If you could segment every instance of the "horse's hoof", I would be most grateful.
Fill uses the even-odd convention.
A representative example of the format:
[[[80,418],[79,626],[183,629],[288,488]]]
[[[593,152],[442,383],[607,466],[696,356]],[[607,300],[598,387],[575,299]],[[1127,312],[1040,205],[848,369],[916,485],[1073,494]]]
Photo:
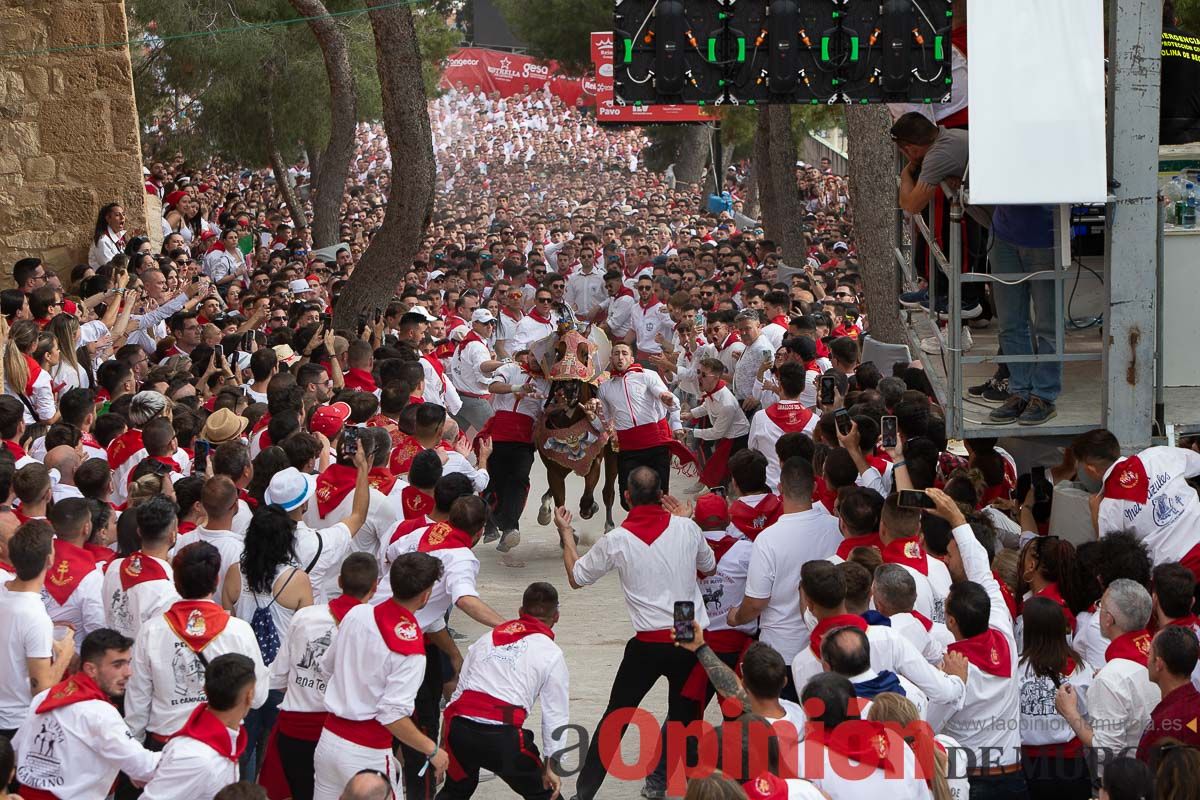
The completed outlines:
[[[518,546],[521,540],[520,532],[516,529],[504,531],[500,538],[500,541],[496,549],[502,553],[506,553]]]
[[[580,513],[581,518],[585,520],[591,519],[599,510],[599,505],[593,500],[587,507],[581,506]]]
[[[552,495],[547,494],[543,496],[537,519],[538,524],[544,526],[549,525],[552,520],[554,507]]]
[[[608,519],[605,524],[604,533],[606,534],[612,530],[616,527],[615,521]]]

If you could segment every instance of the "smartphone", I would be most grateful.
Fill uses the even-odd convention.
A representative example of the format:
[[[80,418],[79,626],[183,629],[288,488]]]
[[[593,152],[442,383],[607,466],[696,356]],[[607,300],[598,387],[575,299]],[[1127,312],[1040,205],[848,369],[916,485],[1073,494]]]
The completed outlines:
[[[351,460],[358,450],[358,429],[355,427],[346,427],[343,431],[341,445],[342,456],[347,460]]]
[[[248,352],[252,349],[252,345],[254,341],[254,335],[253,331],[248,331],[243,334],[242,343],[242,350]]]
[[[321,314],[320,319],[321,324],[326,332],[332,329],[332,314]]]
[[[835,402],[836,384],[836,380],[834,376],[822,376],[820,379],[820,395],[819,400],[822,405],[829,405]]]
[[[230,371],[234,373],[235,377],[238,377],[237,373],[238,371],[238,355],[239,351],[235,350],[230,353],[228,357],[228,364]]]
[[[896,416],[881,416],[881,446],[886,449],[891,448],[895,448],[898,444],[898,421]]]
[[[376,309],[374,316],[374,321],[377,326],[382,320],[383,318],[383,309]]]
[[[196,275],[191,278],[191,283],[194,284],[198,284],[200,280],[200,276]]]
[[[213,358],[218,364],[224,360],[224,352],[222,344],[219,343],[213,346]]]
[[[674,639],[679,642],[693,642],[695,633],[692,624],[695,618],[694,611],[694,603],[690,601],[675,601],[674,606]]]
[[[853,421],[848,410],[843,408],[836,411],[834,415],[837,431],[843,436],[847,435],[851,432]]]
[[[204,475],[207,469],[207,465],[210,446],[208,441],[197,439],[193,445],[194,452],[193,465],[193,474],[200,475]]]
[[[898,493],[898,505],[905,508],[926,509],[933,509],[936,507],[932,499],[924,491],[910,490],[900,490]]]
[[[1034,495],[1035,503],[1039,504],[1051,502],[1052,488],[1046,477],[1046,468],[1043,466],[1036,466],[1031,469],[1031,478]]]

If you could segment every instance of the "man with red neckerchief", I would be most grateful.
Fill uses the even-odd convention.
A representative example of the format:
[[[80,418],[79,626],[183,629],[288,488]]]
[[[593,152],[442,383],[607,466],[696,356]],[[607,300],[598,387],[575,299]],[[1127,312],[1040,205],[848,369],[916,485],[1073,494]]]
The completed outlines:
[[[404,478],[397,478],[397,484],[400,488],[399,499],[403,512],[403,520],[423,519],[434,507],[433,489],[442,474],[442,463],[436,452],[420,449],[418,444],[416,456],[410,459],[409,466]],[[383,542],[382,555],[389,542]]]
[[[1115,532],[1131,531],[1147,546],[1155,565],[1178,560],[1200,580],[1200,498],[1186,481],[1200,474],[1200,453],[1188,449],[1172,447],[1151,447],[1134,456],[1122,458],[1120,444],[1114,435],[1105,429],[1098,429],[1080,436],[1071,446],[1081,474],[1102,488],[1091,499],[1093,520],[1101,537]]]
[[[507,342],[510,353],[523,350],[555,333],[557,329],[558,320],[553,308],[553,294],[549,288],[538,286],[534,293],[534,302],[528,313],[516,325],[514,334]]]
[[[487,343],[494,330],[495,318],[488,309],[476,309],[471,316],[470,331],[458,341],[449,365],[450,378],[461,398],[462,406],[456,418],[461,428],[481,430],[492,411],[488,386],[491,374],[501,363],[493,357]]]
[[[1193,610],[1196,581],[1188,569],[1177,563],[1166,563],[1154,568],[1152,575],[1152,597],[1154,609],[1150,625],[1152,632],[1170,626],[1179,626],[1190,630],[1200,639],[1200,620]],[[1200,688],[1200,663],[1192,674],[1193,683]]]
[[[500,313],[497,319],[495,332],[497,356],[503,358],[511,357],[515,352],[514,341],[517,335],[517,328],[525,317],[524,306],[524,292],[519,286],[511,286],[497,296],[500,307]]]
[[[47,573],[42,599],[53,623],[73,628],[77,648],[88,634],[105,626],[105,608],[102,595],[103,573],[96,563],[95,558],[84,546],[91,533],[91,512],[88,502],[81,498],[67,498],[55,504],[50,510],[49,520],[56,534],[53,544],[53,562]]]
[[[165,496],[156,496],[128,513],[135,514],[141,547],[130,555],[110,562],[105,571],[103,587],[107,626],[134,639],[145,621],[178,599],[174,584],[171,566],[167,559],[176,539],[178,523],[176,505]]]
[[[944,603],[952,584],[952,577],[945,563],[926,552],[918,539],[921,522],[920,511],[899,506],[897,495],[892,495],[885,500],[880,517],[879,537],[881,545],[880,551],[884,563],[899,564],[912,576],[917,588],[915,611],[936,623],[945,623]]]
[[[752,542],[764,529],[777,522],[784,510],[779,497],[771,492],[766,481],[768,462],[765,455],[753,449],[744,449],[734,454],[730,461],[731,485],[736,499],[730,503],[729,512],[730,523],[729,534],[743,536]]]
[[[375,561],[366,553],[351,553],[342,563],[338,580],[342,593],[327,603],[302,608],[293,616],[279,653],[271,668],[271,688],[285,692],[258,779],[272,800],[312,796],[314,780],[314,753],[326,716],[324,697],[329,676],[322,659],[337,636],[340,624],[350,609],[371,600],[379,581],[379,569]]]
[[[144,624],[136,637],[133,655],[133,674],[126,692],[126,722],[135,739],[143,740],[150,749],[159,749],[185,725],[192,710],[204,702],[204,677],[206,668],[216,657],[225,653],[242,653],[253,659],[257,676],[253,707],[259,707],[266,701],[269,685],[269,673],[262,661],[255,633],[247,622],[232,615],[212,600],[221,569],[221,556],[214,546],[205,542],[195,542],[180,550],[173,560],[174,583],[182,598]]]
[[[670,340],[673,335],[675,324],[666,305],[659,300],[655,293],[655,285],[651,275],[647,274],[638,277],[636,283],[638,304],[633,307],[631,316],[632,330],[625,338],[626,342],[635,346],[638,363],[647,368],[653,368],[652,358],[661,357],[663,349],[659,339]]]
[[[708,419],[709,427],[692,429],[692,435],[702,441],[710,442],[713,448],[700,475],[700,482],[710,488],[723,486],[729,479],[729,459],[732,453],[746,449],[750,424],[724,379],[726,371],[722,362],[714,358],[701,360],[697,375],[701,395],[699,406],[680,412],[681,421],[687,422],[701,418]]]
[[[84,638],[80,653],[80,671],[34,697],[28,717],[15,736],[12,744],[17,753],[17,779],[22,786],[20,796],[28,800],[102,800],[107,797],[119,771],[142,783],[151,779],[161,756],[144,748],[130,734],[113,701],[122,697],[131,674],[130,652],[134,642],[110,629],[97,629]]]
[[[471,645],[459,674],[456,691],[445,711],[443,739],[450,759],[446,783],[437,794],[438,800],[465,800],[476,791],[480,769],[489,769],[525,799],[547,800],[557,793],[562,782],[555,769],[555,756],[566,745],[562,737],[569,724],[569,678],[565,659],[552,630],[559,618],[557,590],[549,583],[537,582],[525,588],[519,618],[498,625]],[[542,714],[542,739],[546,754],[544,762],[535,746],[533,734],[521,726],[540,698]]]
[[[445,772],[449,758],[434,739],[421,732],[411,718],[426,669],[426,651],[422,629],[414,614],[425,606],[442,571],[441,562],[426,552],[406,553],[393,563],[389,575],[391,597],[376,605],[358,604],[344,614],[336,637],[324,655],[323,668],[330,676],[324,699],[327,715],[314,754],[314,800],[337,800],[350,777],[364,768],[383,772],[394,792],[400,792],[400,766],[392,750],[393,736],[412,751],[431,783]]]
[[[143,800],[208,800],[224,787],[239,780],[238,760],[246,746],[247,734],[242,723],[259,693],[256,684],[265,679],[259,677],[257,665],[251,658],[239,653],[227,653],[213,659],[204,671],[203,686],[207,701],[196,706],[178,734],[167,743],[154,776],[146,786],[142,796]]]
[[[609,571],[617,571],[635,633],[628,643],[614,679],[608,705],[596,731],[604,729],[605,720],[619,709],[637,707],[661,677],[669,680],[668,720],[687,724],[697,718],[699,704],[683,695],[684,685],[697,663],[695,655],[674,645],[674,602],[691,601],[696,621],[706,628],[709,620],[696,575],[712,575],[717,567],[715,555],[696,523],[689,519],[691,509],[664,495],[658,475],[650,467],[638,466],[629,473],[623,494],[631,510],[622,524],[605,535],[581,558],[576,551],[571,513],[561,506],[555,513],[555,524],[562,542],[564,564],[571,587],[577,589],[596,583]],[[605,779],[610,753],[600,753],[600,735],[594,735],[577,781],[578,800],[593,800]],[[672,515],[663,508],[665,501],[685,516]]]
[[[764,304],[768,320],[767,324],[763,326],[762,332],[772,344],[773,348],[778,349],[782,346],[783,340],[788,336],[789,318],[787,314],[791,304],[790,298],[787,293],[781,290],[773,290],[764,295]]]
[[[777,372],[781,399],[750,420],[750,431],[748,437],[748,447],[763,454],[768,461],[766,483],[773,491],[778,489],[780,466],[774,443],[786,433],[801,432],[811,437],[820,417],[817,412],[806,407],[799,398],[804,389],[806,377],[803,365],[789,362],[782,365]]]
[[[602,326],[611,340],[615,342],[624,341],[632,329],[632,315],[637,303],[635,292],[623,283],[620,271],[610,270],[604,274],[604,283],[608,298],[601,305]]]

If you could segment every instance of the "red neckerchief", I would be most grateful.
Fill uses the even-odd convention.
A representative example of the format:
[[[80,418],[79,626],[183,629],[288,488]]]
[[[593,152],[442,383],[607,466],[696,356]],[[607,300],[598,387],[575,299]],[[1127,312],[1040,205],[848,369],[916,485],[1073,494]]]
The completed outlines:
[[[638,274],[644,270],[645,266],[644,264],[642,265],[635,265],[633,274],[630,274],[628,266],[623,266],[622,270],[624,278],[629,279],[634,279]]]
[[[761,498],[756,506],[752,507],[741,498],[732,503],[729,511],[731,523],[748,538],[752,541],[767,527],[775,523],[782,513],[782,504],[780,498],[774,494],[768,493]]]
[[[53,686],[36,710],[36,714],[43,714],[58,708],[85,701],[94,700],[102,700],[111,703],[111,698],[97,685],[93,679],[82,671]]]
[[[434,509],[435,503],[432,496],[414,486],[410,485],[404,488],[401,493],[401,500],[404,518],[408,520],[423,517]]]
[[[1166,626],[1176,626],[1188,628],[1195,630],[1200,627],[1200,619],[1195,614],[1166,621]]]
[[[646,505],[633,507],[620,527],[628,531],[645,544],[652,545],[656,540],[669,526],[671,515],[660,506]]]
[[[535,307],[529,312],[528,316],[541,324],[552,324],[551,318],[544,315],[539,309]]]
[[[889,771],[902,768],[902,758],[899,754],[892,756],[888,731],[884,723],[866,720],[846,720],[834,730],[826,729],[824,725],[810,723],[806,726],[805,739],[822,745],[826,748],[856,762]]]
[[[65,604],[82,579],[96,569],[96,560],[87,550],[56,537],[53,541],[53,566],[46,571],[45,590],[60,606]]]
[[[131,554],[122,561],[119,575],[122,589],[127,592],[135,586],[145,582],[156,580],[168,580],[167,574],[161,563],[155,558],[145,554],[139,550]]]
[[[772,422],[785,432],[802,432],[807,427],[813,416],[813,412],[797,400],[782,400],[766,408],[764,412]]]
[[[781,314],[772,318],[771,322],[782,327],[786,329],[789,324],[789,318],[785,315]]]
[[[427,354],[421,357],[432,367],[439,377],[444,381],[444,368],[439,359],[430,354]]]
[[[393,488],[397,479],[386,467],[377,467],[370,470],[368,474],[369,485],[385,495],[389,495]]]
[[[116,557],[116,553],[109,548],[98,544],[86,543],[83,548],[94,558],[96,564],[103,568]],[[0,567],[4,566],[0,563]]]
[[[268,412],[263,414],[251,429],[251,433],[256,433],[267,428],[271,418],[271,414]]]
[[[231,615],[219,605],[208,600],[180,600],[173,604],[164,614],[165,621],[175,634],[194,652],[199,653],[226,628]]]
[[[377,387],[372,374],[368,371],[360,368],[349,368],[344,377],[344,383],[346,388],[367,392],[372,392],[376,391]]]
[[[1127,659],[1146,667],[1152,638],[1149,632],[1143,629],[1138,631],[1130,632],[1122,635],[1113,640],[1106,650],[1105,655],[1106,663],[1118,659]]]
[[[639,302],[639,307],[644,311],[642,312],[647,312],[651,310],[656,306],[660,304],[659,298],[655,297],[649,304]]]
[[[835,511],[835,506],[837,498],[837,491],[830,488],[825,482],[823,476],[814,476],[813,503],[821,502],[832,515]]]
[[[628,374],[633,373],[640,373],[645,371],[639,363],[633,362],[628,369],[620,371],[614,370],[610,373],[612,378],[622,378]]]
[[[361,605],[363,601],[347,594],[343,594],[332,599],[329,603],[329,610],[335,621],[339,625],[350,609],[358,605]]]
[[[849,560],[849,556],[852,550],[858,547],[871,547],[881,551],[883,546],[879,535],[876,531],[868,534],[846,538],[842,542],[836,551],[836,555],[844,560]]]
[[[820,649],[823,638],[830,631],[836,628],[847,627],[854,627],[866,633],[868,625],[860,616],[849,614],[840,614],[822,619],[810,633],[810,647],[813,654],[820,660]]]
[[[1076,627],[1076,619],[1059,590],[1057,583],[1050,582],[1041,590],[1033,593],[1033,595],[1047,598],[1052,600],[1060,606],[1071,632],[1074,632]]]
[[[523,614],[517,620],[509,621],[495,627],[492,634],[492,642],[494,646],[502,646],[513,643],[533,634],[542,634],[553,640],[555,637],[552,629],[539,620],[531,616]]]
[[[328,466],[317,478],[315,491],[319,515],[323,518],[336,508],[354,488],[357,478],[357,468],[334,463]]]
[[[717,351],[720,352],[734,344],[741,342],[739,335],[736,331],[728,334],[722,342],[722,343],[716,346]]]
[[[399,523],[395,530],[389,538],[388,545],[394,543],[403,537],[420,529],[428,527],[434,524],[433,520],[423,513],[421,515],[406,519]]]
[[[1017,605],[1011,591],[1007,585],[994,570],[993,577],[997,584],[1003,597],[1011,617],[1014,619],[1017,617]]]
[[[961,653],[971,663],[984,672],[997,677],[1007,678],[1011,677],[1011,653],[1007,640],[999,631],[989,628],[988,630],[975,636],[951,643],[946,647],[949,651]]]
[[[252,510],[258,507],[258,501],[251,497],[245,489],[241,487],[238,491],[239,500],[240,498]]]
[[[622,287],[617,294],[613,299],[617,299],[621,297],[635,297],[635,294],[632,290],[625,286]]]
[[[922,547],[916,538],[898,538],[881,548],[881,553],[884,563],[905,565],[918,571],[923,575],[928,576],[928,561]]]
[[[743,784],[743,790],[749,800],[788,800],[789,796],[787,785],[785,780],[768,772],[764,773],[756,778]]]
[[[411,435],[402,433],[400,440],[394,447],[389,460],[389,467],[393,474],[400,475],[405,474],[409,471],[413,459],[425,449],[416,438]]]
[[[518,309],[516,313],[506,307],[500,307],[501,314],[517,322],[524,318],[524,313]]]
[[[3,444],[13,456],[15,461],[27,457],[27,452],[16,442],[9,440],[5,440]]]
[[[191,738],[210,747],[224,758],[236,763],[246,748],[248,737],[244,726],[239,726],[236,745],[232,745],[229,737],[230,730],[212,713],[208,710],[208,705],[206,701],[196,707],[183,727],[175,736]]]
[[[931,631],[933,624],[932,620],[915,610],[908,611],[908,613],[921,623],[924,628],[927,632]]]
[[[131,428],[110,442],[106,451],[108,463],[113,470],[119,469],[132,455],[144,449],[141,430]]]
[[[42,369],[34,359],[27,354],[24,354],[28,372],[28,376],[25,385],[24,390],[25,396],[32,397],[35,383],[42,373]]]
[[[719,564],[722,558],[739,539],[735,537],[725,534],[720,539],[715,539],[705,536],[706,543],[714,553],[715,560]]]
[[[1121,500],[1144,505],[1148,501],[1149,485],[1148,476],[1142,462],[1135,455],[1115,464],[1103,485],[1102,496],[1107,499]]]
[[[701,405],[727,386],[726,382],[723,380],[719,380],[712,391],[705,394],[701,398]]]
[[[472,537],[464,531],[456,528],[447,522],[439,522],[429,527],[421,537],[417,547],[418,551],[427,553],[439,550],[461,548],[471,548],[473,544]]]
[[[466,346],[473,342],[477,342],[484,343],[482,338],[472,329],[460,340],[455,348],[455,354],[457,354],[467,347]]]
[[[821,338],[816,338],[815,343],[816,353],[818,358],[828,358],[831,353],[826,343]]]
[[[394,600],[385,601],[375,606],[373,613],[374,619],[385,644],[391,652],[407,656],[425,654],[422,630],[414,615]]]

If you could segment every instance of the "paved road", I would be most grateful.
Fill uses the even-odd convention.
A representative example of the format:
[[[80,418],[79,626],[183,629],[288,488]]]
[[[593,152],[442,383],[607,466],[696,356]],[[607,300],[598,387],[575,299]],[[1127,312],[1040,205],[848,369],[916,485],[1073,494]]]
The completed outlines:
[[[607,703],[613,677],[632,629],[616,575],[612,573],[597,584],[577,591],[568,586],[554,527],[537,525],[538,500],[546,488],[544,466],[535,461],[528,505],[522,519],[522,544],[510,554],[526,565],[520,569],[506,566],[493,544],[480,544],[476,551],[481,563],[479,587],[482,598],[503,615],[516,616],[524,588],[533,581],[545,580],[555,585],[560,594],[561,620],[556,629],[556,640],[564,650],[570,673],[571,722],[593,732]],[[622,781],[609,777],[598,796],[604,800],[633,800],[639,796],[640,782]],[[485,629],[458,611],[451,619],[451,627],[469,637],[459,645],[464,649]],[[666,683],[662,680],[641,706],[662,720],[666,712]],[[589,521],[576,520],[576,529],[586,542],[604,534],[603,510]],[[474,797],[488,799],[516,796],[499,779],[482,782]],[[577,512],[583,480],[571,475],[567,485],[567,507]],[[696,482],[675,474],[672,481],[673,495],[688,498]],[[626,736],[622,747],[628,764],[637,758],[638,736],[632,728]],[[536,712],[526,724],[541,747],[540,714]],[[565,759],[567,769],[576,771],[584,749],[580,748]],[[575,780],[573,775],[564,779],[564,798],[573,796]],[[618,524],[625,514],[618,504],[613,513]],[[709,716],[720,719],[711,706]]]

